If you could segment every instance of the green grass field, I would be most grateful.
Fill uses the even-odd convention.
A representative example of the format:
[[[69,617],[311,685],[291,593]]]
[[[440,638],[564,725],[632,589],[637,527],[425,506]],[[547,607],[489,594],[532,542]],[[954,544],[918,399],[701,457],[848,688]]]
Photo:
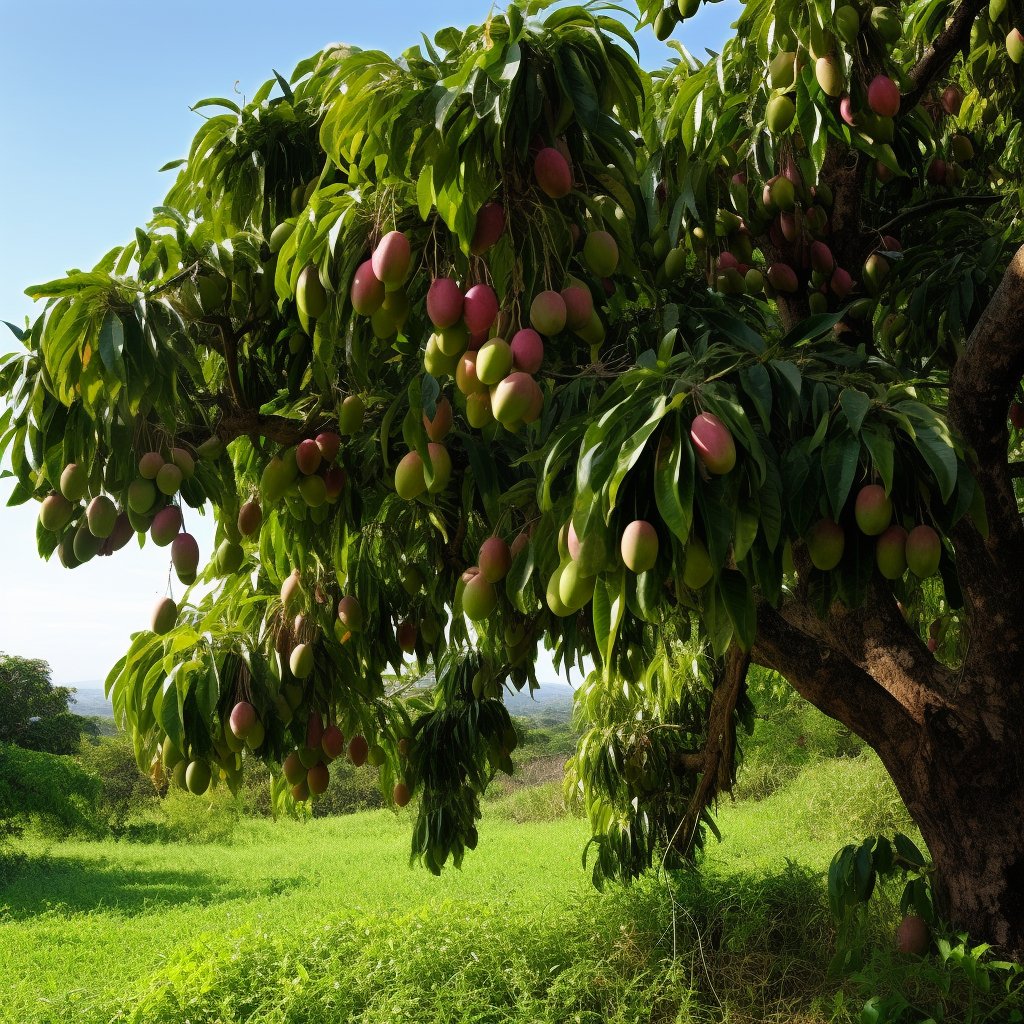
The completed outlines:
[[[382,811],[304,822],[245,821],[227,845],[205,845],[27,841],[29,863],[0,895],[1,1018],[6,1023],[130,1020],[144,1022],[440,1021],[829,1020],[837,985],[824,978],[831,936],[821,877],[838,845],[861,835],[862,820],[834,802],[837,783],[859,807],[887,807],[869,794],[888,785],[875,762],[862,758],[823,764],[762,801],[747,801],[722,808],[723,844],[711,843],[704,873],[677,881],[673,890],[655,879],[598,894],[580,863],[587,828],[574,818],[524,823],[518,811],[554,803],[526,790],[503,798],[485,816],[480,847],[462,867],[436,878],[407,864],[409,817]]]

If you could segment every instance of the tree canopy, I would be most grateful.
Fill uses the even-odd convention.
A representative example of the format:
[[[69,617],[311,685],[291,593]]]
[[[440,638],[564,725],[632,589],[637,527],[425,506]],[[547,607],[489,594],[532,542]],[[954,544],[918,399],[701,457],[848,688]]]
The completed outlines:
[[[117,715],[131,728],[141,766],[160,756],[179,783],[199,792],[219,777],[235,785],[245,750],[275,767],[277,800],[305,799],[325,785],[332,756],[372,762],[397,804],[419,797],[412,853],[434,871],[475,845],[480,793],[516,744],[501,688],[536,686],[535,651],[544,642],[560,665],[595,663],[576,700],[583,732],[567,781],[592,822],[594,878],[624,877],[692,855],[735,768],[737,724],[752,710],[743,684],[750,659],[782,673],[806,696],[865,736],[889,764],[966,672],[993,698],[997,653],[975,627],[999,591],[1020,593],[1024,551],[1014,468],[1024,414],[1011,403],[1024,368],[1024,344],[1012,337],[1020,282],[1021,195],[1019,3],[971,0],[866,5],[749,0],[721,52],[697,58],[677,43],[669,66],[647,74],[621,8],[599,3],[556,8],[530,0],[464,30],[448,28],[398,57],[336,44],[268,80],[247,103],[215,97],[194,105],[204,121],[153,219],[94,266],[28,289],[45,307],[0,367],[5,407],[0,436],[17,481],[12,502],[42,501],[38,551],[71,567],[139,540],[168,545],[179,581],[218,584],[163,600],[107,679]],[[700,3],[640,4],[663,38]],[[212,511],[218,549],[200,553],[186,520]],[[1003,614],[1002,650],[1024,651],[1024,625],[1018,612]],[[436,677],[431,689],[410,686],[411,663]]]
[[[0,652],[0,706],[4,709],[0,721],[0,743],[14,744],[23,748],[53,754],[74,754],[78,749],[85,720],[69,710],[69,702],[74,703],[73,688],[53,686],[49,665],[43,660],[22,658]]]

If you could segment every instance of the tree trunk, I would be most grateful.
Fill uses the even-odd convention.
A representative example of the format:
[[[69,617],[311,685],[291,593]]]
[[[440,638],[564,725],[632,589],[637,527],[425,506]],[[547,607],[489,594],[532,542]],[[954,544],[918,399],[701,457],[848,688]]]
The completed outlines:
[[[927,723],[919,735],[895,750],[879,751],[925,841],[934,864],[933,891],[937,916],[957,930],[968,932],[973,939],[992,942],[1008,952],[1024,954],[1024,771],[1019,738],[986,736],[964,747],[960,730],[949,729],[943,715]],[[1007,673],[1007,687],[1017,681]]]
[[[938,917],[957,931],[966,931],[973,940],[993,942],[1006,952],[1024,957],[1024,716],[1019,698],[1021,663],[1012,645],[998,671],[986,657],[975,673],[952,672],[933,660],[934,672],[916,657],[925,646],[914,636],[905,647],[897,632],[889,631],[884,648],[903,655],[882,660],[876,652],[861,652],[858,633],[860,623],[868,625],[868,635],[880,636],[877,606],[854,613],[842,612],[818,621],[794,605],[780,610],[760,607],[754,661],[781,672],[810,703],[853,730],[879,754],[924,839],[934,865],[933,892]],[[992,636],[978,637],[977,651],[984,652]],[[899,677],[899,663],[906,667],[906,677]]]

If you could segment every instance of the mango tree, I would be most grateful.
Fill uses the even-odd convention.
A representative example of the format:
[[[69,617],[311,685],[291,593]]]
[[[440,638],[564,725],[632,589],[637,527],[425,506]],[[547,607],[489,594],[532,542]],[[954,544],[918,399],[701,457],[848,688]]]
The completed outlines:
[[[481,794],[496,771],[509,771],[516,735],[501,697],[506,687],[535,687],[538,644],[548,645],[559,665],[594,663],[576,698],[583,732],[567,784],[590,816],[596,881],[692,858],[734,773],[750,663],[767,666],[878,751],[923,833],[936,867],[935,903],[942,918],[1014,950],[1024,949],[1024,794],[1019,747],[1024,731],[1024,535],[1019,484],[1024,275],[1020,220],[1022,4],[968,0],[897,4],[748,2],[721,53],[697,60],[680,45],[664,71],[642,71],[631,31],[602,3],[549,9],[533,0],[463,31],[448,28],[397,57],[336,44],[269,80],[245,106],[223,97],[196,104],[205,119],[154,217],[96,265],[27,290],[44,305],[0,370],[6,403],[0,433],[15,479],[12,502],[41,501],[38,550],[71,568],[139,540],[165,546],[184,592],[162,599],[106,682],[142,764],[195,792],[238,781],[244,755],[270,764],[280,805],[322,793],[335,757],[374,764],[396,805],[418,800],[412,853],[434,872],[476,844]],[[640,9],[664,37],[696,10],[697,1]],[[203,552],[187,528],[202,513],[216,518],[216,550]],[[435,675],[432,687],[409,685],[410,666]]]

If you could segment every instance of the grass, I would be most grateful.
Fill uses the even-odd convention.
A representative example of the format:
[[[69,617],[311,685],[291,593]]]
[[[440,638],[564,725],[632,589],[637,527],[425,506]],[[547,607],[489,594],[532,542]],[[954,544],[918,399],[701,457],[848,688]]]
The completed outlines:
[[[720,982],[735,972],[759,1004],[781,1004],[789,1014],[793,998],[811,1004],[827,995],[821,950],[830,940],[820,875],[840,842],[858,836],[831,826],[794,833],[786,821],[814,810],[835,780],[809,778],[764,800],[726,806],[721,816],[725,842],[712,846],[704,874],[683,879],[674,894],[652,879],[627,891],[594,892],[580,863],[586,823],[556,814],[557,788],[550,783],[509,793],[486,808],[480,847],[463,866],[438,878],[407,866],[409,816],[380,811],[304,822],[242,821],[228,844],[28,843],[29,866],[0,896],[0,961],[8,965],[0,1012],[3,1022],[106,1021],[120,1013],[136,1021],[252,1021],[418,1020],[628,1020],[640,1001],[659,998],[677,1009],[695,1000],[686,1020],[717,1020],[715,985],[701,975],[712,956]],[[689,953],[665,968],[672,945]],[[711,945],[695,960],[701,935]]]
[[[880,1021],[1009,1022],[1011,1004],[964,1015],[968,979],[944,964],[899,962],[888,949],[897,912],[891,893],[885,893],[866,933],[869,951],[861,982],[836,980],[827,973],[836,935],[826,905],[823,877],[834,851],[870,831],[907,830],[906,814],[876,757],[853,746],[833,750],[829,732],[797,745],[802,762],[794,774],[774,752],[807,733],[791,714],[754,732],[748,764],[757,767],[755,794],[721,807],[722,844],[711,841],[702,870],[596,892],[579,858],[588,834],[585,822],[565,816],[552,767],[560,757],[547,750],[523,771],[532,785],[510,785],[485,805],[480,845],[460,871],[446,870],[439,879],[407,864],[410,812],[373,811],[301,822],[241,819],[223,843],[23,842],[27,863],[0,895],[0,1016],[1,1024],[325,1024],[342,1021],[441,1024],[635,1024],[853,1024],[867,996],[878,992],[897,1009]],[[179,809],[186,835],[216,837],[217,831],[183,817],[203,805],[192,800]],[[927,1010],[905,1012],[906,993]]]

